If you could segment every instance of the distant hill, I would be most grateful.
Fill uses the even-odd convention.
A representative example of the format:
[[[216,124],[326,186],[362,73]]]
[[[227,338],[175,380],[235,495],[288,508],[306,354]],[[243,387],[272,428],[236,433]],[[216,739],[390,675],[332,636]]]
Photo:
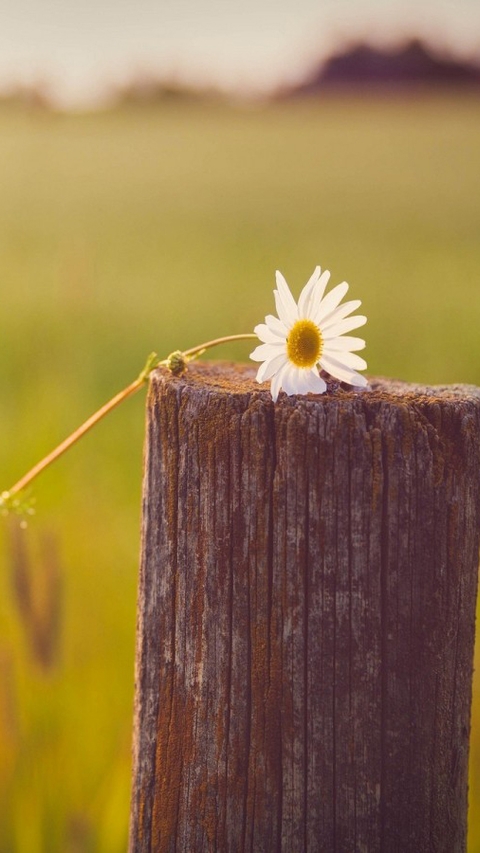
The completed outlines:
[[[36,85],[10,85],[4,88],[0,88],[0,108],[5,108],[24,109],[30,111],[44,112],[49,111],[53,108],[52,103],[47,87],[40,83]]]
[[[463,87],[480,86],[480,68],[466,61],[436,54],[418,40],[413,40],[393,51],[383,50],[364,44],[359,44],[333,56],[313,70],[303,82],[283,94],[290,96],[314,94],[331,88],[358,88],[393,87],[397,88],[430,87]]]

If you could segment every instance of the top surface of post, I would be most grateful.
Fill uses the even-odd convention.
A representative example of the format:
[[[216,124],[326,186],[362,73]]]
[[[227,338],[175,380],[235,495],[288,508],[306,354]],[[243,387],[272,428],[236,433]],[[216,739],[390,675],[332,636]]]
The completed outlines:
[[[425,385],[380,377],[369,377],[369,386],[365,389],[353,389],[343,385],[336,380],[330,380],[327,384],[327,391],[323,394],[299,394],[291,396],[281,393],[277,405],[302,405],[316,403],[327,404],[333,401],[344,401],[358,399],[365,401],[407,404],[457,404],[462,401],[480,404],[480,387],[468,384]],[[222,397],[226,395],[256,399],[272,403],[268,381],[260,385],[255,381],[256,369],[255,365],[223,361],[210,362],[206,361],[189,365],[188,369],[181,377],[175,377],[165,369],[160,369],[152,373],[151,378],[153,388],[168,382],[175,387],[202,391]]]

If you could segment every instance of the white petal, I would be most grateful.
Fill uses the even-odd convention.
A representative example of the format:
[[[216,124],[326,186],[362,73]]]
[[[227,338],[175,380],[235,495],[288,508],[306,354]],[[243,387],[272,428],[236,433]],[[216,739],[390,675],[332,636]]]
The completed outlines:
[[[347,282],[343,282],[332,289],[312,313],[311,318],[314,322],[321,324],[323,318],[328,316],[339,304],[348,290],[349,286]]]
[[[295,367],[291,364],[288,371],[282,381],[282,386],[287,394],[307,394],[311,392],[314,394],[323,394],[327,387],[322,378],[318,375],[317,368],[307,369],[303,367]]]
[[[313,320],[320,306],[323,296],[325,290],[330,278],[330,271],[325,270],[317,282],[312,292],[311,297],[309,302],[307,318]]]
[[[365,341],[359,337],[340,336],[328,340],[328,349],[340,352],[343,351],[357,351],[365,348]]]
[[[315,367],[311,369],[297,369],[297,377],[296,379],[297,393],[305,394],[310,392],[313,393],[324,393],[327,386],[323,379],[319,376],[317,368]]]
[[[296,391],[295,393],[300,394],[306,394],[311,388],[312,384],[310,380],[311,373],[309,369],[301,368],[297,368],[296,373],[294,379]]]
[[[309,390],[313,393],[322,394],[326,392],[327,386],[325,382],[319,375],[316,368],[309,371]]]
[[[293,310],[290,303],[285,303],[282,296],[278,290],[274,290],[274,295],[277,313],[281,321],[289,328],[293,325],[298,318],[298,312],[296,306]]]
[[[277,291],[274,291],[278,316],[290,326],[298,317],[298,312],[297,305],[283,275],[278,271],[276,271],[276,277]]]
[[[321,268],[317,266],[301,292],[298,302],[298,310],[299,318],[303,318],[308,317],[308,310],[310,303],[313,290],[320,276]]]
[[[286,394],[290,396],[296,394],[298,391],[296,378],[296,368],[289,364],[288,369],[285,369],[282,378],[282,387]]]
[[[287,358],[285,353],[284,353],[264,362],[260,367],[257,373],[256,380],[257,382],[261,383],[270,379],[286,362]]]
[[[259,338],[259,339],[265,343],[277,344],[280,343],[285,342],[285,338],[280,336],[274,332],[265,324],[259,324],[254,328],[254,332]]]
[[[320,363],[323,369],[327,371],[329,374],[338,379],[352,385],[359,385],[363,386],[367,384],[367,380],[362,376],[351,369],[345,366],[340,362],[330,356],[322,356]]]
[[[324,272],[317,281],[313,282],[313,285],[309,291],[304,295],[303,290],[299,300],[299,317],[304,318],[311,319],[319,306],[330,277],[330,271],[324,271]],[[304,290],[307,288],[309,283],[308,282]],[[300,307],[301,300],[302,300],[302,307]],[[303,301],[302,296],[304,296]]]
[[[364,325],[367,321],[366,317],[362,315],[354,315],[356,316],[337,322],[333,323],[325,328],[321,327],[322,334],[325,340],[328,340],[337,337]]]
[[[322,325],[325,327],[331,324],[331,322],[336,322],[346,317],[355,310],[356,310],[362,305],[361,300],[352,300],[340,305],[323,318]]]
[[[268,343],[264,343],[256,347],[256,349],[248,356],[254,361],[265,361],[274,358],[283,352],[286,354],[285,349],[285,343],[280,340],[277,344]]]
[[[308,370],[303,368],[298,368],[288,362],[275,374],[272,380],[271,387],[272,398],[274,402],[277,400],[281,387],[287,395],[313,393],[321,394],[325,392],[327,387],[325,382],[319,375],[316,367]]]
[[[283,375],[285,371],[289,367],[289,363],[287,361],[278,371],[273,377],[271,384],[271,393],[273,402],[276,402],[278,398],[279,392],[282,386],[282,381]]]
[[[277,289],[281,296],[285,304],[290,310],[295,311],[297,307],[296,303],[288,285],[285,278],[281,272],[277,270],[275,275],[276,281]]]
[[[366,369],[367,365],[366,361],[364,359],[352,352],[344,352],[332,351],[329,347],[325,346],[324,356],[327,358],[332,359],[337,363],[348,369],[358,370],[362,370]]]
[[[367,387],[368,385],[368,379],[363,375],[357,374],[356,372],[355,377],[355,385],[361,387]]]
[[[266,315],[265,322],[270,331],[280,337],[286,338],[288,334],[288,329],[285,325],[279,318],[272,315]]]

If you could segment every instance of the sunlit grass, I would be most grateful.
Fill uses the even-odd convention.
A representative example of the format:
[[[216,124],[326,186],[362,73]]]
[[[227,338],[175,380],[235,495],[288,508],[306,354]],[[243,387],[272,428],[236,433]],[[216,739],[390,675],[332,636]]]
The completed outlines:
[[[425,100],[345,100],[236,112],[223,108],[194,106],[74,117],[0,112],[0,251],[1,269],[0,352],[0,439],[2,467],[0,490],[7,487],[104,401],[137,376],[151,349],[162,355],[222,334],[250,331],[272,308],[273,273],[279,267],[297,294],[317,262],[331,269],[333,283],[347,278],[370,319],[365,331],[369,372],[429,383],[480,382],[478,347],[480,308],[478,227],[480,220],[480,100],[453,97]],[[0,851],[124,851],[128,820],[136,585],[143,433],[143,395],[116,411],[37,484],[38,516],[27,531],[32,573],[41,571],[39,542],[44,530],[55,536],[62,574],[60,639],[57,657],[46,670],[34,657],[12,591],[9,537],[3,524],[0,585]],[[480,701],[474,703],[470,851],[480,850]],[[236,344],[214,355],[245,359],[249,344]]]

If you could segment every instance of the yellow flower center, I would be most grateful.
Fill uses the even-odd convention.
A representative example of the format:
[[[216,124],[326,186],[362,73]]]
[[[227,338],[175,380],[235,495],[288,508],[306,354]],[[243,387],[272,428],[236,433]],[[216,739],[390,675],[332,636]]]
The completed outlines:
[[[289,360],[297,367],[304,368],[309,368],[314,366],[318,361],[321,355],[323,348],[323,340],[321,332],[314,322],[308,319],[302,319],[295,322],[287,338],[287,352]]]

